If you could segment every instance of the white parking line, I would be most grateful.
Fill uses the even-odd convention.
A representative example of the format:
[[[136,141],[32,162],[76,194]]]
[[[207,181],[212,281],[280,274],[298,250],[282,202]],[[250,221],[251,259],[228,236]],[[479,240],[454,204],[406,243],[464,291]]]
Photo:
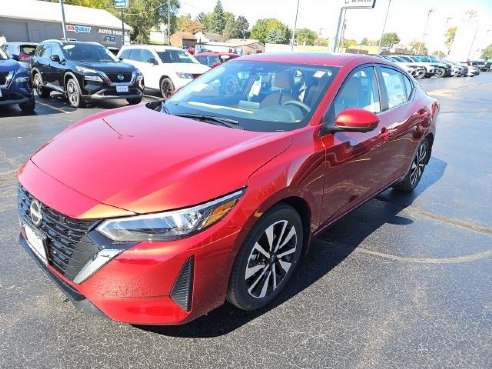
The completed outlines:
[[[59,112],[67,114],[71,113],[70,111],[66,111],[62,109],[55,107],[52,106],[48,104],[41,102],[37,100],[36,99],[36,104],[38,104],[50,109],[52,109]]]

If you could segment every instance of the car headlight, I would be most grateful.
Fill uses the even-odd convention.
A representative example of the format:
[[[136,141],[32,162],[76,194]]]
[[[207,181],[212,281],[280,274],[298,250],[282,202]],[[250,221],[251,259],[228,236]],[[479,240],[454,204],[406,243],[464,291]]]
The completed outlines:
[[[193,79],[193,75],[190,73],[177,72],[176,74],[179,78],[184,79]]]
[[[101,82],[102,82],[102,78],[100,76],[96,75],[87,75],[83,77],[85,78],[84,79],[88,81]]]
[[[97,231],[114,241],[121,242],[164,241],[174,240],[187,237],[197,233],[214,224],[227,215],[237,203],[246,190],[245,188],[215,200],[189,208],[152,214],[124,218],[112,219],[107,220],[97,227]]]
[[[93,69],[84,67],[82,66],[75,66],[76,70],[80,72],[85,74],[88,73],[95,73],[93,74],[97,73],[97,71]]]

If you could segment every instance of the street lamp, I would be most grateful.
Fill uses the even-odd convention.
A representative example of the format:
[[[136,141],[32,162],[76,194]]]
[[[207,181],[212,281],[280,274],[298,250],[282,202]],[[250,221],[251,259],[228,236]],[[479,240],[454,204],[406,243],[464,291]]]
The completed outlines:
[[[297,22],[299,9],[299,4],[300,0],[298,0],[297,3],[297,8],[296,13],[294,26],[292,34],[291,45],[291,51],[295,50],[294,49],[295,35]]]
[[[431,13],[435,11],[435,9],[430,9],[428,12],[427,18],[426,21],[424,28],[424,30],[421,39],[418,49],[417,54],[420,54],[420,51],[423,44],[424,37],[425,37],[428,24],[428,23]]]
[[[381,35],[378,45],[378,54],[379,54],[381,50],[381,46],[382,40],[385,30],[387,21],[390,8],[391,2],[391,0],[389,0],[386,14]]]

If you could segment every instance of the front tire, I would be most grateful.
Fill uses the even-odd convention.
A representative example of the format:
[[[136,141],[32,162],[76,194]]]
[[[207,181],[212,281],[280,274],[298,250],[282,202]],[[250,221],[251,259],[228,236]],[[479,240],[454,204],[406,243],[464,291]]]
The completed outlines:
[[[228,294],[228,300],[234,305],[240,309],[248,311],[259,309],[271,302],[285,287],[293,273],[301,255],[303,243],[303,226],[299,214],[291,207],[287,205],[279,205],[267,212],[253,227],[238,253],[234,264],[229,283]]]
[[[409,193],[413,191],[420,181],[424,171],[425,167],[428,162],[430,154],[430,147],[429,140],[425,139],[419,146],[416,153],[414,157],[409,171],[403,180],[392,187],[396,190],[405,193]]]
[[[72,78],[71,78],[67,81],[66,88],[66,95],[69,103],[72,107],[77,108],[81,108],[85,106],[85,104],[82,100],[80,89],[76,81]]]
[[[442,78],[445,77],[446,72],[445,68],[438,68],[436,73],[436,77],[438,78]]]
[[[36,91],[39,97],[44,98],[49,98],[50,94],[50,90],[42,86],[42,79],[40,73],[36,73],[34,76],[33,83]]]
[[[166,99],[167,99],[174,93],[175,89],[175,87],[171,79],[165,77],[161,80],[160,84],[160,88],[161,96]]]

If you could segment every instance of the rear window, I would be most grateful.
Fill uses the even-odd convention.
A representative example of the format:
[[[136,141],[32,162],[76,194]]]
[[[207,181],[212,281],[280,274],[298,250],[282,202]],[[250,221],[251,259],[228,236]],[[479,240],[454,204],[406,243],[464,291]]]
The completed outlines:
[[[22,53],[30,56],[34,56],[36,48],[36,46],[34,45],[21,45],[20,48],[20,52]]]
[[[192,56],[188,53],[184,51],[178,50],[174,50],[170,49],[172,50],[158,51],[156,52],[163,63],[195,63],[195,62]]]

